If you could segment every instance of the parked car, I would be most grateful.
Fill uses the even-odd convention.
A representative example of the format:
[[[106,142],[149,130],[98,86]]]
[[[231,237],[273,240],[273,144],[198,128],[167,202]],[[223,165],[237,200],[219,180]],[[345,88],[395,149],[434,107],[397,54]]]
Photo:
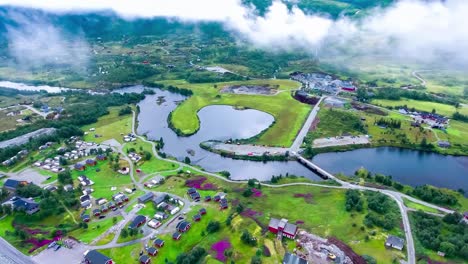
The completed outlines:
[[[111,209],[113,210],[111,211],[114,211],[119,210],[117,209],[119,208],[115,207]]]
[[[61,245],[56,245],[54,249],[54,251],[58,251],[61,247]]]
[[[106,217],[105,215],[101,215],[100,214],[99,219],[102,219]]]
[[[52,247],[56,246],[57,243],[54,241],[52,242],[48,245],[48,249],[52,248]]]

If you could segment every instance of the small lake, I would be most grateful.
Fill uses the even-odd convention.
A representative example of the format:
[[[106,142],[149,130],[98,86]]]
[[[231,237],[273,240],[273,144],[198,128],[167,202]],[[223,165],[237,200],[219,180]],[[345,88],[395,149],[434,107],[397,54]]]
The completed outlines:
[[[468,157],[445,156],[440,154],[397,148],[386,147],[361,149],[351,151],[319,154],[313,158],[313,162],[332,173],[343,173],[347,175],[353,175],[356,170],[362,167],[374,173],[380,173],[386,175],[391,175],[393,179],[404,184],[415,186],[424,184],[428,184],[440,187],[450,188],[456,190],[462,187],[468,195]]]
[[[38,85],[38,86],[15,82],[5,81],[0,81],[0,87],[13,89],[25,91],[45,91],[49,93],[59,93],[63,91],[72,90],[68,88],[50,86],[46,85]]]
[[[266,163],[260,162],[237,160],[223,157],[200,148],[198,143],[209,140],[221,140],[247,138],[254,136],[270,126],[274,119],[272,115],[256,110],[237,110],[230,106],[222,105],[213,105],[202,108],[198,113],[200,124],[200,130],[195,134],[189,137],[179,137],[168,127],[167,118],[170,112],[174,110],[180,102],[187,97],[154,88],[156,95],[147,95],[145,99],[139,103],[140,111],[138,118],[139,122],[137,132],[139,134],[146,134],[149,139],[158,140],[162,137],[164,141],[164,152],[182,161],[187,155],[193,164],[198,165],[211,172],[218,172],[224,170],[231,172],[231,178],[237,180],[255,178],[262,180],[269,180],[272,175],[286,174],[287,173],[310,178],[316,180],[322,179],[297,162],[270,162]],[[115,92],[140,92],[144,91],[144,86],[135,86],[122,89]]]

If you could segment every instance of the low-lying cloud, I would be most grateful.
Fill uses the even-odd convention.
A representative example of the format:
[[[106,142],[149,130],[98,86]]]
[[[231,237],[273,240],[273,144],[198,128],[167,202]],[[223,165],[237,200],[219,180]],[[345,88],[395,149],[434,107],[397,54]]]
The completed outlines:
[[[1,15],[7,15],[15,23],[6,26],[8,43],[8,50],[12,58],[14,58],[16,64],[23,68],[34,68],[41,67],[45,65],[63,65],[70,66],[75,69],[79,69],[85,67],[89,58],[89,45],[79,36],[67,36],[58,28],[54,26],[42,17],[33,17],[12,11]]]
[[[340,18],[335,20],[320,15],[306,14],[296,7],[289,8],[282,2],[275,0],[264,16],[258,16],[252,6],[245,6],[238,0],[123,0],[118,1],[108,0],[0,0],[0,4],[37,8],[55,12],[88,12],[106,10],[111,10],[123,17],[129,19],[136,17],[140,18],[165,17],[191,22],[204,21],[214,21],[222,23],[240,37],[264,48],[285,49],[299,49],[314,51],[319,47],[323,50],[350,50],[360,53],[376,53],[428,61],[443,58],[445,63],[451,62],[468,65],[468,28],[465,24],[468,13],[468,1],[464,0],[429,1],[417,0],[402,0],[385,9],[375,9],[361,19]]]

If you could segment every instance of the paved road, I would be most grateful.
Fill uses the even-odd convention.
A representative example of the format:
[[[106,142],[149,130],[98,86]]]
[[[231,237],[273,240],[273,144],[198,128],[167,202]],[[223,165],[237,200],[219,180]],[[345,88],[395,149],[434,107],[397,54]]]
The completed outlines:
[[[419,73],[426,72],[430,72],[434,70],[420,70],[418,71],[414,71],[412,72],[412,76],[416,78],[420,81],[422,86],[426,86],[427,83],[425,79],[423,79]]]
[[[23,253],[19,251],[2,238],[0,236],[0,263],[3,264],[37,264],[30,258],[32,257],[25,256]]]
[[[291,151],[298,152],[301,145],[302,145],[303,141],[307,134],[320,108],[319,106],[325,97],[323,95],[318,102],[311,111],[301,130],[299,132],[290,148]]]

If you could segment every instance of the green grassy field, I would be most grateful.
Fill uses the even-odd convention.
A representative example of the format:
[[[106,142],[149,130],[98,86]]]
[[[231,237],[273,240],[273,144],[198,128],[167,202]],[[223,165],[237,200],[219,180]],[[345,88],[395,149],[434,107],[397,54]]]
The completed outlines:
[[[317,117],[319,122],[316,129],[309,133],[308,137],[311,140],[319,138],[331,137],[340,136],[344,133],[350,133],[353,135],[360,135],[365,134],[364,128],[361,124],[361,121],[359,115],[355,113],[349,111],[334,109],[333,108],[329,109],[322,107],[319,112]]]
[[[407,105],[409,108],[413,107],[418,110],[422,111],[431,112],[434,108],[437,113],[450,117],[457,111],[465,115],[468,115],[468,107],[462,107],[458,109],[451,105],[444,104],[432,102],[421,101],[410,99],[392,100],[376,99],[371,101],[374,104],[385,106],[393,106],[391,107]]]
[[[83,175],[87,176],[91,180],[96,183],[90,187],[95,190],[92,195],[96,198],[105,198],[110,201],[112,195],[129,187],[132,188],[133,185],[129,175],[122,175],[112,170],[109,165],[109,161],[100,161],[96,166],[92,167],[87,167],[85,171],[79,172],[81,171],[72,170],[72,177],[76,180],[78,176]],[[115,187],[118,189],[115,191],[111,191],[111,187]],[[96,169],[100,169],[99,173]]]
[[[285,90],[296,89],[300,85],[296,82],[285,80],[255,80],[252,81],[221,83],[216,84],[218,88],[214,88],[214,84],[189,84],[183,81],[166,81],[165,84],[169,84],[180,87],[191,89],[195,94],[185,101],[174,110],[172,115],[171,122],[175,128],[179,129],[185,134],[191,134],[198,130],[200,125],[197,113],[201,108],[210,105],[228,105],[245,107],[255,109],[266,112],[274,116],[276,123],[259,138],[256,143],[277,146],[290,146],[310,110],[310,106],[298,102],[292,98],[289,92],[283,92],[275,96],[249,95],[223,94],[219,93],[219,90],[226,85],[241,84],[263,84],[280,85],[280,90]]]
[[[98,221],[94,218],[88,225],[88,228],[86,229],[81,228],[74,231],[70,233],[70,235],[78,239],[82,242],[87,244],[91,242],[99,236],[105,232],[114,225],[113,218],[106,218],[102,220]],[[117,216],[117,222],[123,220],[123,216]]]
[[[127,134],[131,132],[132,118],[131,114],[123,116],[119,116],[118,114],[121,107],[113,107],[109,109],[109,114],[99,118],[98,122],[94,124],[85,126],[82,128],[84,131],[88,131],[88,134],[84,136],[84,140],[87,141],[100,143],[109,139],[113,138],[119,142],[123,144],[123,138],[122,134]],[[89,131],[90,128],[95,128],[94,132]],[[103,136],[101,137],[95,138],[96,134]]]
[[[404,198],[404,202],[405,206],[406,206],[413,209],[420,210],[427,212],[434,213],[441,213],[436,209],[432,208],[418,203],[416,203]]]

